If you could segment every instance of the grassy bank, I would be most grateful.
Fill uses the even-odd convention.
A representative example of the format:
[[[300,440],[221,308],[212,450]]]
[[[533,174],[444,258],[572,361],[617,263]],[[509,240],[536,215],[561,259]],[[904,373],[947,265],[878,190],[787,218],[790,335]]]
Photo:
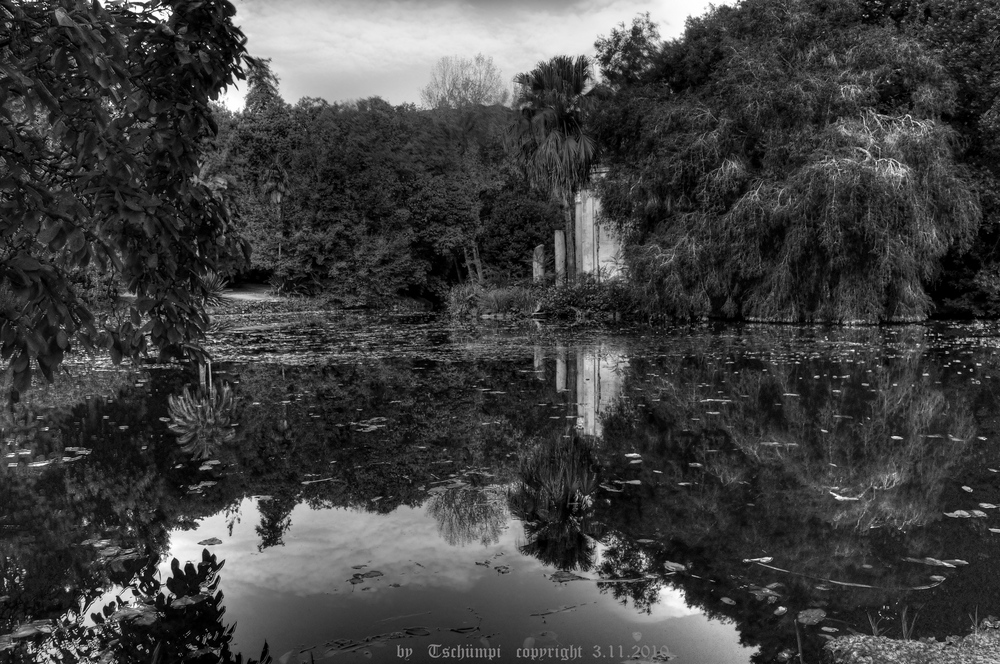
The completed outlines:
[[[528,284],[499,286],[466,284],[450,289],[446,307],[450,316],[460,319],[489,319],[493,318],[522,319],[535,318],[598,323],[646,319],[645,310],[635,290],[622,280],[597,281],[586,279],[576,284],[556,285]]]
[[[825,653],[831,664],[997,664],[1000,660],[1000,620],[990,617],[981,623],[972,634],[962,637],[950,637],[944,641],[928,640],[900,640],[877,636],[855,635],[834,639],[825,646]]]

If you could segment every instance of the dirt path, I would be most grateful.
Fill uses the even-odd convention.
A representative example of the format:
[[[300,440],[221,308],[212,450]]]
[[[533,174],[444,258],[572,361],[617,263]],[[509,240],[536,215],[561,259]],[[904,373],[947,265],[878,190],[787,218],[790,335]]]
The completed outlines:
[[[270,286],[265,284],[242,284],[234,288],[226,288],[221,296],[225,299],[244,301],[271,302],[280,302],[288,300],[285,297],[274,294]]]

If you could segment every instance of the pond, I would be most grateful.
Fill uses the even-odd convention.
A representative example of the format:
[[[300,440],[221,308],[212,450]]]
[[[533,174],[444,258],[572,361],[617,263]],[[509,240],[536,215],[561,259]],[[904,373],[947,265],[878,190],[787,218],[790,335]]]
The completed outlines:
[[[697,326],[609,333],[551,328],[456,329],[436,318],[321,314],[227,318],[210,343],[215,362],[206,381],[173,365],[127,370],[80,362],[55,387],[40,389],[1,417],[4,461],[0,470],[0,661],[54,661],[410,661],[817,662],[826,639],[856,632],[909,639],[964,634],[989,614],[1000,614],[1000,577],[995,573],[1000,537],[999,328],[980,324],[847,329],[767,326]]]

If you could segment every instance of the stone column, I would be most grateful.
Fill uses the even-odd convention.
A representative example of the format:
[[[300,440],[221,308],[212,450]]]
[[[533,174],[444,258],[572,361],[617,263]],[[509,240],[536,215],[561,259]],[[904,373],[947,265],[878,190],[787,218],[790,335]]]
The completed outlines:
[[[544,276],[544,245],[540,244],[534,248],[532,263],[532,268],[533,282],[539,282],[543,280]]]
[[[567,249],[565,239],[565,231],[561,230],[554,230],[554,246],[556,283],[561,285],[565,283],[566,277],[566,253]]]

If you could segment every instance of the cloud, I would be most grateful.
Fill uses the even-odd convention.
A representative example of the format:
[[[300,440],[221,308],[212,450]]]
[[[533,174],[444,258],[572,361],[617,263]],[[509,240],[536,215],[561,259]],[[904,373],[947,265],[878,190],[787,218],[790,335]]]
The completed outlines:
[[[478,53],[490,56],[508,79],[556,55],[593,55],[593,42],[620,23],[629,24],[635,15],[648,10],[665,38],[680,35],[686,16],[705,12],[707,0],[658,0],[650,3],[637,0],[517,0],[508,3],[489,0],[284,0],[280,3],[258,0],[238,0],[236,22],[244,29],[252,55],[272,58],[272,68],[281,80],[282,95],[292,103],[304,96],[321,97],[330,102],[379,95],[393,103],[418,102],[420,89],[427,83],[433,65],[442,57],[452,55],[471,57]]]

